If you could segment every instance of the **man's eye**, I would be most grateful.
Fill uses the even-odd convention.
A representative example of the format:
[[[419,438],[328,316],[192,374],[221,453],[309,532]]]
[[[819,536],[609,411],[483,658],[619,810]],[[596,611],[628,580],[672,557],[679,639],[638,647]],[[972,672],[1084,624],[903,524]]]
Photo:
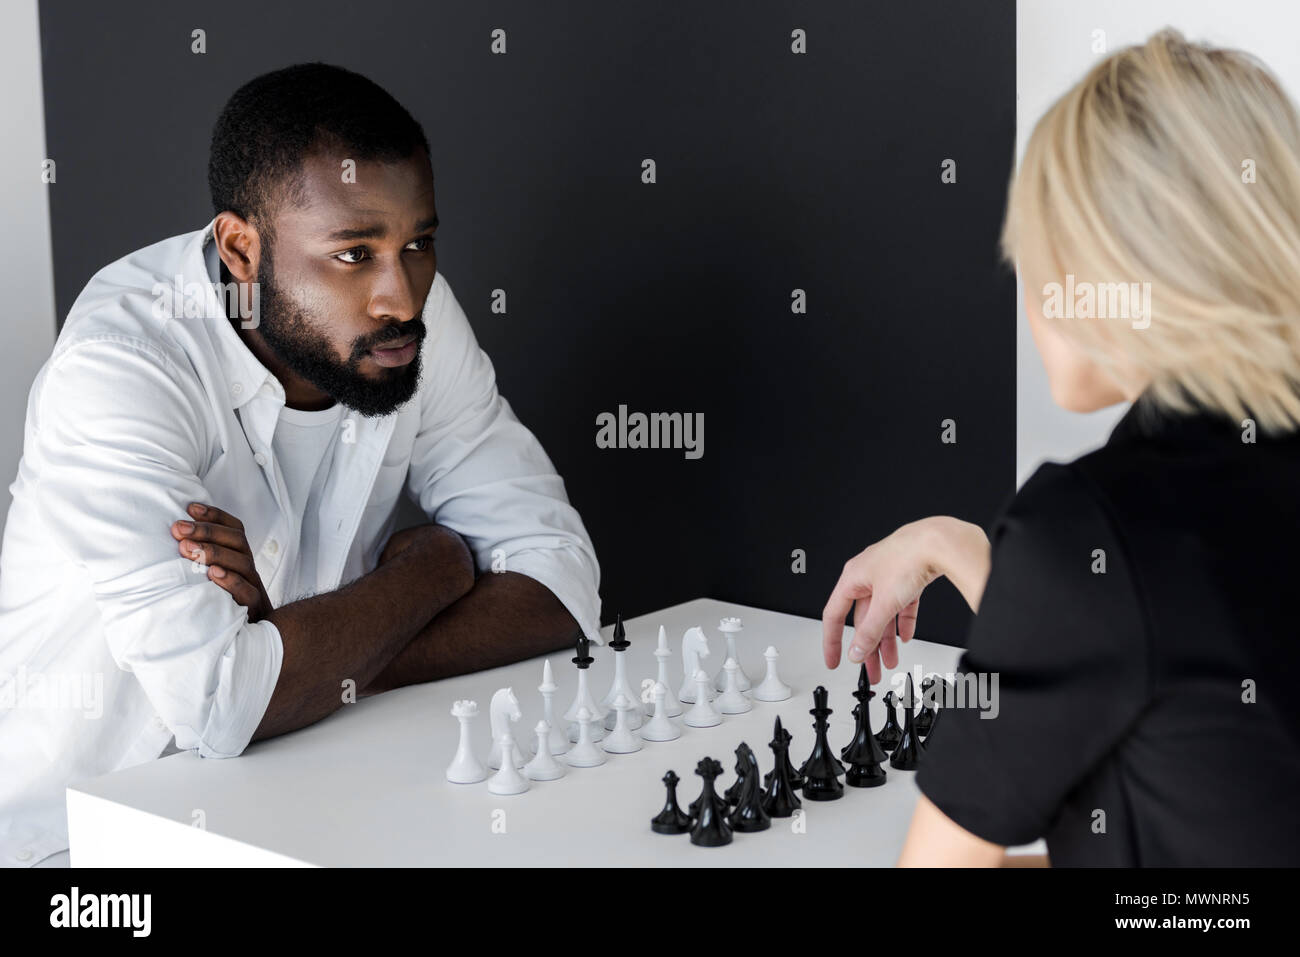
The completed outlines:
[[[435,237],[422,237],[411,242],[408,247],[416,247],[415,251],[426,251],[432,248],[435,241]]]
[[[355,247],[344,252],[335,257],[347,263],[357,263],[368,253],[364,247]],[[359,258],[352,259],[343,257],[356,256]]]

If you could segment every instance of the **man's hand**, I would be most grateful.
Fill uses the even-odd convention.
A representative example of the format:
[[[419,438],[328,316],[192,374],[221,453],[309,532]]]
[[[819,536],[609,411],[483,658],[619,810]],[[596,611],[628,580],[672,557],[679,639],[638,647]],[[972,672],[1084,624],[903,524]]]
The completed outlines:
[[[273,607],[257,572],[242,522],[220,509],[193,502],[187,509],[194,521],[178,520],[172,524],[171,531],[182,556],[206,564],[208,578],[223,588],[241,605],[247,608],[250,621],[260,621],[270,614]]]

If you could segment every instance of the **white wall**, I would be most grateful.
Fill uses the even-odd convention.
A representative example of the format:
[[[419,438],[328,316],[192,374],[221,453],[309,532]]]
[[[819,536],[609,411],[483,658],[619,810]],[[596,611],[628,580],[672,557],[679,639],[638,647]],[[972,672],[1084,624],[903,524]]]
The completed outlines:
[[[0,350],[0,535],[12,500],[8,487],[17,474],[28,393],[34,376],[52,349],[55,336],[55,320],[48,191],[58,184],[44,185],[40,178],[45,142],[37,0],[16,0],[5,5],[0,17],[0,78],[5,92],[0,97],[0,132],[6,145],[0,152],[0,210],[4,215],[0,234],[0,290],[3,294],[4,313],[0,320],[3,337]]]
[[[1020,0],[1018,7],[1017,46],[1018,131],[1017,157],[1034,124],[1050,104],[1084,74],[1100,56],[1092,52],[1093,30],[1104,29],[1108,50],[1141,42],[1166,25],[1179,29],[1187,38],[1245,50],[1259,57],[1279,78],[1294,99],[1300,89],[1300,2],[1289,0]],[[1126,405],[1086,415],[1065,412],[1053,404],[1044,371],[1035,348],[1021,302],[1018,310],[1017,475],[1021,484],[1044,459],[1068,460],[1104,442]]]

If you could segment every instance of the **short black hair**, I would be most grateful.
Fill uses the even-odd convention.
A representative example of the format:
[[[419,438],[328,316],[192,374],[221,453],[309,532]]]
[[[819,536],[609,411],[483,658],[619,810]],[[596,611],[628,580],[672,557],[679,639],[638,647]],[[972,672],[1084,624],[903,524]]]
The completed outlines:
[[[214,126],[210,149],[208,180],[215,215],[228,209],[253,223],[270,238],[273,213],[285,202],[303,204],[301,168],[308,156],[328,149],[355,160],[395,162],[407,159],[421,147],[428,156],[428,143],[421,125],[383,88],[360,74],[323,62],[298,64],[258,76],[238,89],[230,98]]]

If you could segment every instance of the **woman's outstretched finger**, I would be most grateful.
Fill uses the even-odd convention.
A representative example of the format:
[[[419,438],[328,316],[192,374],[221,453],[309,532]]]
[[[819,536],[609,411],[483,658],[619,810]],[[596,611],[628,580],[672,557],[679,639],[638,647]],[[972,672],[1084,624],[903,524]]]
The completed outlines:
[[[919,604],[919,597],[905,607],[898,616],[898,635],[904,641],[909,641],[914,637],[916,632]]]

